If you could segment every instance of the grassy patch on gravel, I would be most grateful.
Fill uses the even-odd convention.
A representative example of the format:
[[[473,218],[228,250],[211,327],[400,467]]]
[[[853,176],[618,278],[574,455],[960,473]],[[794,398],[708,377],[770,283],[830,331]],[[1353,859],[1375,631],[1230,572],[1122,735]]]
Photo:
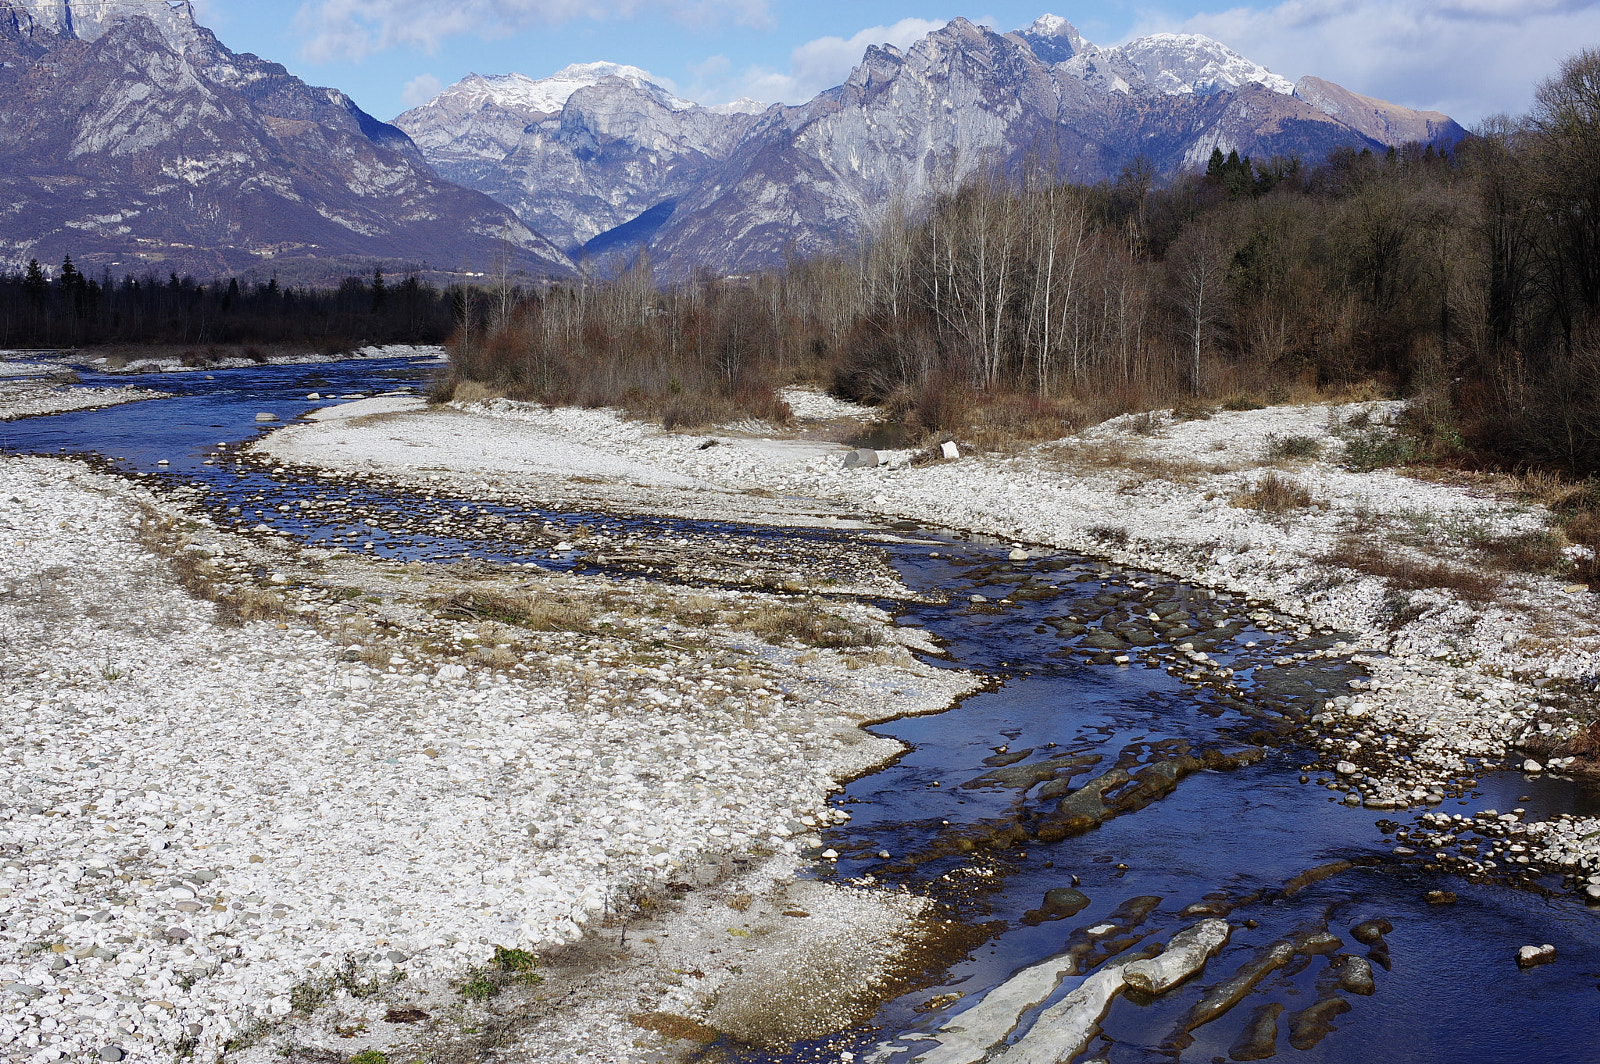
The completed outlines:
[[[493,955],[487,965],[470,968],[457,986],[458,993],[467,1000],[484,1001],[496,996],[507,987],[515,985],[532,986],[543,982],[543,977],[534,971],[538,963],[537,955],[525,950],[495,946]]]

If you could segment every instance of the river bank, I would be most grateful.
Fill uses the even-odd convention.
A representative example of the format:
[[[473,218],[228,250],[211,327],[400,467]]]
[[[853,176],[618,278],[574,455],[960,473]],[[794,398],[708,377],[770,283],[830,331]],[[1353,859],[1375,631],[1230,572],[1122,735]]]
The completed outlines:
[[[1309,772],[1348,801],[1384,810],[1428,806],[1487,767],[1520,762],[1523,745],[1563,759],[1549,770],[1592,771],[1591,756],[1564,763],[1594,718],[1600,615],[1592,591],[1553,577],[1494,565],[1492,550],[1545,529],[1549,515],[1536,503],[1493,493],[1486,484],[1427,481],[1390,469],[1352,470],[1345,461],[1352,447],[1381,445],[1394,404],[1277,407],[1174,422],[1168,414],[1120,418],[1066,439],[1003,453],[929,462],[908,451],[878,452],[879,465],[847,466],[841,436],[861,431],[872,412],[799,390],[789,395],[802,423],[792,432],[757,426],[705,434],[672,433],[604,411],[544,408],[501,400],[428,409],[419,400],[369,419],[349,406],[338,425],[295,427],[266,438],[260,449],[276,461],[433,484],[467,484],[509,496],[579,498],[587,504],[710,515],[732,501],[749,513],[752,498],[816,498],[847,511],[983,533],[1039,547],[1079,551],[1235,593],[1314,625],[1346,632],[1373,679],[1331,701],[1305,736],[1324,756]],[[1577,876],[1578,889],[1600,874],[1600,846],[1590,821],[1511,827],[1538,836],[1546,861]],[[1304,502],[1282,511],[1253,501],[1269,474],[1305,491]],[[489,486],[468,465],[468,454],[479,454],[497,474]]]
[[[209,353],[200,345],[191,353],[148,357],[122,354],[102,355],[85,358],[82,352],[62,352],[57,357],[62,363],[109,374],[133,375],[155,373],[199,372],[267,366],[309,365],[402,358],[431,358],[443,361],[444,352],[441,346],[394,344],[390,345],[371,345],[350,351],[327,354],[319,352],[302,352],[290,354],[216,355]]]
[[[297,1045],[338,1051],[425,1045],[471,1048],[487,1009],[584,995],[593,1007],[552,1009],[536,1045],[601,1061],[678,1043],[688,1011],[746,1000],[752,1017],[783,979],[835,982],[862,1000],[897,980],[905,951],[940,930],[924,900],[792,881],[809,837],[842,815],[823,804],[837,780],[864,772],[900,749],[860,730],[867,721],[943,709],[975,680],[916,661],[925,638],[851,601],[803,605],[752,590],[695,589],[491,565],[398,564],[218,528],[185,491],[160,497],[74,463],[18,458],[0,463],[4,518],[4,724],[15,741],[1,840],[0,1044],[11,1058],[194,1059],[272,1059]],[[772,982],[740,981],[758,960],[740,946],[755,935],[789,944]],[[597,928],[637,928],[625,964],[596,962]],[[544,954],[538,986],[496,962],[496,947]],[[477,977],[506,995],[479,1007],[459,987]]]
[[[134,386],[77,388],[47,379],[15,379],[0,381],[0,422],[26,417],[41,416],[77,410],[89,410],[165,397],[166,393]]]

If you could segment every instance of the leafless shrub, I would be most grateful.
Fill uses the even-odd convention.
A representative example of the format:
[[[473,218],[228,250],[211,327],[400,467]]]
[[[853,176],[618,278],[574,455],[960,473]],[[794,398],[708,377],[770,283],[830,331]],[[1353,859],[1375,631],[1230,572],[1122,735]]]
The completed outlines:
[[[1209,420],[1214,416],[1215,409],[1212,405],[1191,397],[1187,397],[1172,407],[1171,416],[1174,421],[1186,421]]]
[[[1310,490],[1297,480],[1282,475],[1274,471],[1269,471],[1248,488],[1242,489],[1231,497],[1233,506],[1272,513],[1283,513],[1313,505],[1313,499]]]
[[[1100,542],[1120,547],[1128,545],[1130,537],[1128,530],[1123,526],[1100,525],[1094,525],[1085,529],[1086,533],[1090,538]]]
[[[1163,424],[1163,419],[1156,411],[1147,411],[1130,418],[1129,427],[1136,434],[1146,436],[1153,436],[1160,430]]]
[[[1292,435],[1281,437],[1272,434],[1268,439],[1265,456],[1268,461],[1279,461],[1293,459],[1314,459],[1320,455],[1322,447],[1321,443],[1313,437],[1304,435]]]
[[[788,425],[793,414],[774,390],[801,361],[794,345],[804,343],[804,329],[789,329],[765,291],[709,277],[665,291],[657,290],[648,263],[611,283],[549,290],[508,309],[490,332],[463,331],[449,342],[457,400],[467,397],[462,384],[473,382],[492,394],[555,405],[620,408],[672,428],[691,429],[748,418]]]

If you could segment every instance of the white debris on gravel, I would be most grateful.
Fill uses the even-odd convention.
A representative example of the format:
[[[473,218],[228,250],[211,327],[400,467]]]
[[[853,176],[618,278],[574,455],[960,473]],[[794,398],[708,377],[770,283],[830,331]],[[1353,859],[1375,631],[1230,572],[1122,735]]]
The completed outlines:
[[[269,435],[251,448],[280,462],[354,474],[393,473],[422,482],[448,481],[465,491],[479,491],[486,477],[502,482],[501,495],[534,498],[547,508],[582,508],[591,506],[734,521],[747,520],[776,524],[830,523],[811,500],[772,497],[755,477],[773,465],[805,464],[838,451],[833,443],[718,436],[710,447],[706,436],[662,434],[655,427],[605,411],[554,409],[505,401],[426,409],[416,400],[403,428],[396,419],[359,420],[364,413],[394,413],[365,401],[314,414],[336,417],[341,425],[298,425]],[[689,454],[718,452],[722,460],[710,467],[716,481],[688,472],[695,464]],[[736,454],[754,475],[744,481],[724,475],[725,466]]]
[[[230,1038],[291,1011],[295,987],[332,976],[348,956],[379,980],[402,972],[423,989],[489,957],[493,945],[539,948],[574,939],[625,890],[721,852],[794,852],[838,777],[866,770],[899,748],[859,730],[862,720],[941,708],[972,684],[966,675],[904,661],[892,668],[848,668],[834,651],[793,652],[754,643],[758,669],[747,683],[687,652],[629,662],[607,638],[548,632],[529,672],[470,670],[454,677],[398,654],[386,666],[344,662],[341,645],[302,623],[219,628],[211,605],[190,597],[135,536],[149,494],[68,463],[17,458],[0,463],[0,676],[0,718],[13,766],[0,785],[0,1054],[37,1060],[86,1057],[113,1045],[134,1060],[171,1060],[179,1047],[211,1062]]]
[[[426,401],[411,394],[387,393],[380,395],[346,402],[313,410],[304,416],[304,420],[315,422],[326,422],[389,414],[418,412],[426,407]]]
[[[167,397],[167,393],[132,386],[75,388],[43,380],[0,381],[0,421],[103,407]]]
[[[1359,764],[1365,775],[1351,777],[1357,800],[1382,809],[1432,802],[1446,783],[1477,771],[1468,759],[1503,758],[1538,706],[1537,681],[1593,682],[1600,671],[1600,616],[1593,594],[1547,577],[1512,573],[1481,602],[1442,587],[1394,588],[1384,579],[1325,560],[1351,540],[1425,568],[1441,563],[1469,573],[1484,567],[1477,545],[1547,527],[1544,509],[1382,469],[1357,473],[1340,465],[1354,423],[1380,427],[1399,407],[1391,403],[1279,406],[1176,422],[1167,414],[1120,417],[1075,436],[1008,454],[968,455],[955,461],[913,464],[911,451],[883,451],[879,467],[845,467],[846,446],[801,440],[794,451],[736,437],[706,448],[698,436],[669,432],[613,413],[492,400],[414,416],[408,422],[408,452],[377,436],[274,435],[262,447],[281,459],[323,464],[332,441],[351,449],[368,469],[426,465],[433,450],[447,450],[452,433],[490,436],[497,469],[554,489],[567,476],[533,455],[581,446],[585,470],[623,463],[638,484],[687,477],[706,487],[671,501],[678,508],[710,514],[754,485],[779,496],[820,498],[845,508],[1087,553],[1245,595],[1304,622],[1352,633],[1373,675],[1371,687],[1357,699],[1366,719],[1321,740],[1325,757]],[[1234,504],[1270,471],[1300,482],[1312,493],[1313,506],[1278,515]],[[667,505],[663,495],[601,484],[592,491],[618,507]],[[1274,441],[1313,445],[1316,459],[1272,458]],[[1325,726],[1336,726],[1350,698],[1329,703]]]
[[[779,397],[787,403],[796,418],[803,421],[862,421],[871,419],[874,413],[873,408],[837,399],[814,387],[791,386],[779,390]]]

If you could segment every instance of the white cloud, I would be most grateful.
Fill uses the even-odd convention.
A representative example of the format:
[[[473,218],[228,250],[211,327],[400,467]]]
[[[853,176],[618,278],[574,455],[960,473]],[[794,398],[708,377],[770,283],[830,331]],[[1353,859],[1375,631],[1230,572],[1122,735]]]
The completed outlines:
[[[819,37],[792,49],[788,72],[754,64],[735,75],[725,57],[715,56],[689,68],[697,80],[690,90],[691,98],[711,104],[745,97],[766,102],[802,103],[824,90],[843,83],[870,45],[892,44],[903,49],[946,24],[940,21],[908,17],[892,24],[865,28],[848,39],[836,36]]]
[[[304,0],[295,17],[295,26],[304,38],[302,54],[313,62],[350,61],[396,46],[412,46],[431,54],[445,38],[471,33],[487,39],[512,34],[535,24],[558,24],[584,18],[594,20],[625,19],[643,15],[662,15],[688,25],[701,26],[725,22],[761,28],[772,24],[768,0]]]
[[[726,55],[716,54],[709,57],[699,63],[691,63],[686,66],[689,71],[696,79],[711,79],[725,76],[731,69],[732,63]]]
[[[1580,47],[1600,39],[1600,0],[1287,0],[1272,7],[1241,7],[1179,19],[1148,17],[1131,37],[1163,29],[1206,34],[1278,72],[1294,78],[1308,73],[1332,80],[1352,90],[1408,106],[1443,111],[1467,125],[1496,112],[1519,113],[1529,105],[1535,83],[1554,74],[1562,58]]]
[[[402,102],[408,107],[416,107],[426,103],[435,97],[442,89],[442,82],[436,76],[429,74],[422,74],[406,82],[401,93]]]

